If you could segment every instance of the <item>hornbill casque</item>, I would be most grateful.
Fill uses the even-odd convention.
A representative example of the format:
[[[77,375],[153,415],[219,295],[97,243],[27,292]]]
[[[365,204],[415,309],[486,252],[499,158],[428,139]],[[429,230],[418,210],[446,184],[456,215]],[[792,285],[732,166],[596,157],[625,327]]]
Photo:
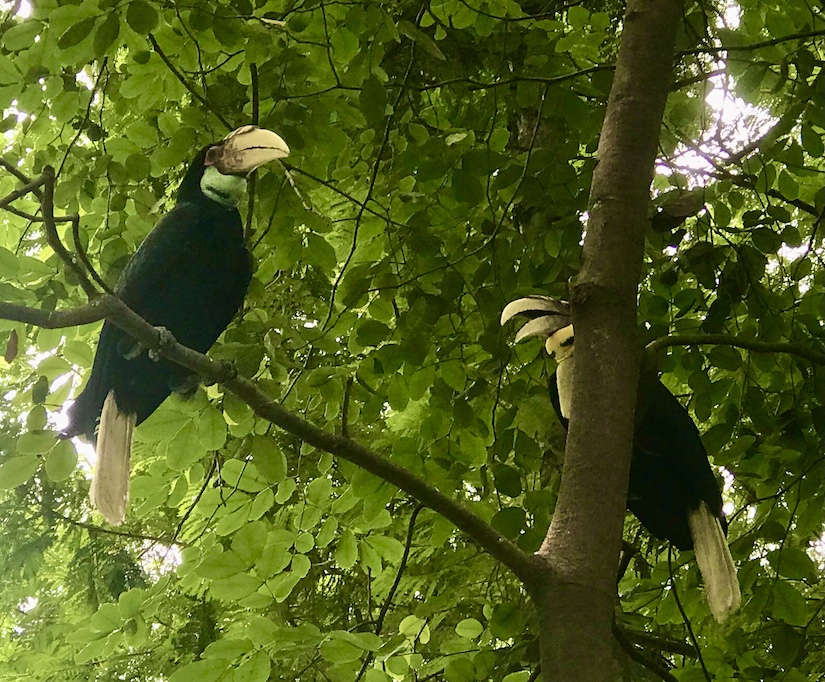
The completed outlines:
[[[155,226],[126,265],[113,291],[134,311],[151,324],[168,331],[180,344],[206,354],[240,309],[252,276],[252,256],[245,246],[243,227],[237,206],[245,190],[247,174],[267,162],[288,156],[290,150],[282,138],[271,131],[248,124],[230,133],[224,140],[205,146],[193,159],[178,189],[176,204]],[[91,373],[84,389],[68,410],[69,423],[62,437],[83,436],[96,445],[97,461],[90,491],[91,502],[112,525],[123,522],[128,498],[132,429],[150,416],[172,391],[191,390],[196,383],[190,371],[169,361],[150,354],[122,330],[106,321],[101,331]]]
[[[641,372],[638,388],[632,458],[628,489],[628,508],[648,531],[658,538],[668,540],[680,550],[694,549],[697,563],[704,581],[707,601],[714,617],[720,622],[739,607],[741,597],[735,569],[726,541],[727,525],[723,511],[721,494],[697,428],[687,411],[653,373]],[[544,338],[547,353],[558,362],[554,380],[550,381],[550,399],[561,421],[567,429],[570,410],[574,364],[574,337],[569,306],[566,302],[543,296],[531,296],[513,301],[504,308],[501,317],[502,325],[519,314],[530,319],[516,334],[516,342],[535,336]]]

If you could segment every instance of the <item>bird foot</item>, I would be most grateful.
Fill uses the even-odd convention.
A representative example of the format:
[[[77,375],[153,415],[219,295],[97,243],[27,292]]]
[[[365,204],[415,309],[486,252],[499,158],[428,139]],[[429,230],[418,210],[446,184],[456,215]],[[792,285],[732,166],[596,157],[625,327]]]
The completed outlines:
[[[156,326],[155,330],[158,334],[158,348],[153,350],[149,350],[148,353],[150,359],[156,362],[160,359],[160,351],[170,346],[176,342],[176,340],[172,334],[168,329],[162,326]]]

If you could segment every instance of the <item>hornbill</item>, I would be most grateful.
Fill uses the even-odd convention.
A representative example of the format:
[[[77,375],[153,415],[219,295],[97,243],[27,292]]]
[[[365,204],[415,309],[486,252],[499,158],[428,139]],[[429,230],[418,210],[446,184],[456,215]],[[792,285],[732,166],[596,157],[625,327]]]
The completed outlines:
[[[125,266],[113,292],[146,321],[170,333],[180,343],[202,353],[207,352],[239,311],[252,276],[252,256],[245,246],[242,221],[237,206],[246,188],[246,175],[266,162],[287,156],[290,152],[282,137],[268,130],[247,124],[200,150],[191,163],[179,187],[175,207],[159,221]],[[89,499],[112,525],[118,525],[124,520],[128,494],[132,429],[150,416],[172,391],[191,390],[196,383],[192,374],[183,367],[150,354],[123,331],[106,321],[101,330],[91,374],[84,389],[68,410],[69,423],[62,437],[82,435],[96,445],[97,459]]]
[[[735,569],[725,538],[727,531],[720,491],[696,426],[686,410],[653,373],[642,372],[639,381],[627,506],[647,530],[660,539],[666,539],[681,550],[693,549],[704,581],[708,604],[716,620],[721,622],[740,605],[740,593]],[[542,296],[531,296],[513,301],[504,308],[501,317],[502,325],[518,314],[530,319],[516,334],[516,341],[535,336],[545,338],[546,352],[558,362],[554,379],[550,383],[550,399],[563,425],[567,428],[570,411],[574,365],[574,337],[569,306],[566,302]]]

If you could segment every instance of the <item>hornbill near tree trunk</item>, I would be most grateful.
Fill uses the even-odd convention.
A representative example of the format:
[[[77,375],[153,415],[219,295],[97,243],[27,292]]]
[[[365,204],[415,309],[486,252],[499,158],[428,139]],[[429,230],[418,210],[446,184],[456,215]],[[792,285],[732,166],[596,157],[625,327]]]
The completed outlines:
[[[252,256],[246,247],[238,204],[246,188],[246,175],[264,163],[290,154],[284,139],[268,130],[249,125],[234,130],[223,140],[204,147],[193,159],[178,189],[176,205],[149,234],[126,265],[115,287],[115,293],[134,311],[151,324],[168,331],[179,343],[205,354],[241,308],[252,274]],[[91,502],[115,526],[124,520],[128,494],[132,430],[154,412],[171,392],[194,388],[194,375],[183,367],[150,354],[119,328],[106,321],[102,328],[92,370],[85,388],[68,410],[69,424],[62,436],[83,435],[96,445],[97,461],[90,491]]]
[[[704,581],[708,604],[716,620],[721,622],[740,605],[740,593],[735,569],[725,538],[727,530],[720,491],[696,426],[684,407],[652,373],[642,372],[638,385],[633,450],[628,490],[628,508],[654,536],[670,541],[681,550],[694,549],[698,565]],[[501,315],[501,325],[519,314],[530,319],[516,334],[516,341],[535,336],[544,337],[546,352],[558,362],[554,380],[550,381],[550,398],[563,425],[567,428],[570,411],[574,362],[574,337],[569,307],[566,302],[542,296],[531,296],[508,303]]]

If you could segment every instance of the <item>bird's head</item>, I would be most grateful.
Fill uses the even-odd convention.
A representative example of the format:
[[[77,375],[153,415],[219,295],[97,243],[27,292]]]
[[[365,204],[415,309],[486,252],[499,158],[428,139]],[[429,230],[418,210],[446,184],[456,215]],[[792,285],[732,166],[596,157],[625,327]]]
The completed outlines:
[[[237,206],[244,192],[246,176],[265,163],[288,156],[290,152],[288,145],[280,136],[269,130],[251,125],[245,125],[229,133],[222,141],[211,144],[203,148],[194,159],[179,189],[178,201],[188,201],[193,199],[199,191],[208,198],[221,204],[229,206]]]
[[[565,301],[544,296],[530,296],[510,302],[503,310],[501,316],[501,324],[503,325],[515,316],[526,317],[527,321],[516,334],[514,341],[518,342],[526,338],[537,336],[545,339],[545,347],[548,354],[559,362],[566,360],[573,352],[573,330],[569,303]]]

